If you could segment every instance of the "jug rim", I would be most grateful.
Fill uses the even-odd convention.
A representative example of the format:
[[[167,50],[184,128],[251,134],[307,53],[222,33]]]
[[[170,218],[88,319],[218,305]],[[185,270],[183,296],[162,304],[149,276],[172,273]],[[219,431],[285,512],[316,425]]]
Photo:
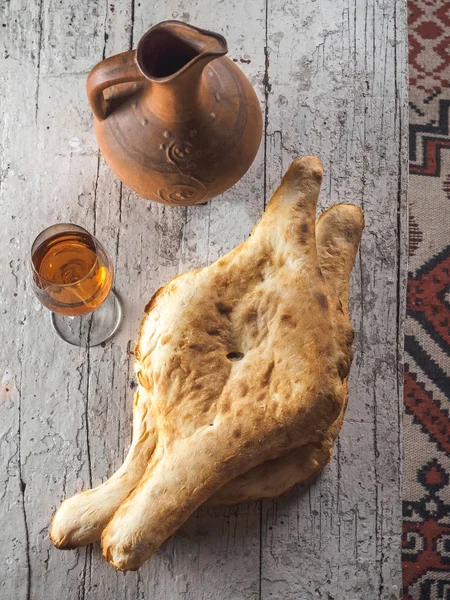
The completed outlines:
[[[136,62],[139,69],[143,76],[147,79],[154,82],[161,83],[170,82],[188,70],[196,63],[208,58],[213,59],[226,55],[228,51],[228,46],[226,40],[221,34],[197,27],[181,21],[173,20],[165,20],[151,27],[140,39],[136,48]],[[145,66],[144,55],[144,51],[146,43],[151,35],[158,31],[169,30],[173,35],[178,30],[184,30],[190,33],[197,33],[209,38],[218,44],[215,48],[206,49],[200,52],[180,68],[168,75],[160,77],[150,74]]]

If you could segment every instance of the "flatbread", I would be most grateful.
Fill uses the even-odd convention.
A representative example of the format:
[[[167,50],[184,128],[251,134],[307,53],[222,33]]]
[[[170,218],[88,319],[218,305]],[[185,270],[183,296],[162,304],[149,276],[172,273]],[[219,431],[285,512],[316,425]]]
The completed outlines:
[[[348,318],[348,280],[363,226],[362,211],[351,205],[337,205],[324,214],[317,224],[317,250],[314,219],[322,172],[321,162],[312,156],[294,161],[249,240],[210,266],[178,276],[157,292],[148,305],[136,349],[136,368],[139,385],[135,399],[133,423],[134,435],[129,455],[120,470],[102,486],[67,499],[54,517],[50,535],[56,546],[67,548],[94,541],[108,522],[102,537],[103,553],[118,570],[137,569],[203,502],[227,504],[262,497],[274,497],[316,474],[330,459],[332,444],[340,428],[347,400],[347,378],[352,355],[352,333]]]

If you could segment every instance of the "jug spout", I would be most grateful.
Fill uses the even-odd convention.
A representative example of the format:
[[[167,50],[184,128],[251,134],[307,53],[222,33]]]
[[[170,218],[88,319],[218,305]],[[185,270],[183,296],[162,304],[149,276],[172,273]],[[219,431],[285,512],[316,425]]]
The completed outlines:
[[[137,63],[143,75],[152,83],[151,88],[152,101],[160,106],[163,113],[172,113],[175,109],[178,114],[192,111],[198,101],[201,85],[201,78],[204,67],[211,61],[226,54],[228,50],[226,41],[221,35],[200,29],[178,21],[166,21],[151,28],[140,40],[137,48],[136,57]]]

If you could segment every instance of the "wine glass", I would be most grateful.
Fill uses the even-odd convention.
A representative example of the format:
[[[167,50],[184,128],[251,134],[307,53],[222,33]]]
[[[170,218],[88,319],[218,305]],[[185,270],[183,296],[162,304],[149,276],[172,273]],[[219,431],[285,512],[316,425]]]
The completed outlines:
[[[52,311],[51,315],[53,326],[61,338],[72,345],[81,346],[95,346],[111,338],[119,326],[122,318],[122,311],[120,301],[112,289],[114,275],[112,262],[105,250],[98,240],[82,227],[72,224],[65,223],[53,225],[42,231],[36,238],[31,249],[32,284],[34,292],[41,303]]]

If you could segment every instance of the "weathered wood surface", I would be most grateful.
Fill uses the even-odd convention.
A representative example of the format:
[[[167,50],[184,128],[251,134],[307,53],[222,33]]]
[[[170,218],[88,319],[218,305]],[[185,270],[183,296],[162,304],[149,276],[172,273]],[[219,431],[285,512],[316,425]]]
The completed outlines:
[[[0,288],[1,340],[0,437],[1,487],[0,599],[9,599],[220,600],[313,600],[394,600],[400,591],[400,484],[402,307],[405,288],[406,60],[405,2],[369,0],[263,0],[127,1],[11,0],[0,3],[1,201],[2,252]],[[102,558],[98,546],[65,553],[53,549],[47,536],[50,517],[65,496],[103,481],[121,462],[129,444],[133,378],[128,350],[134,342],[144,305],[155,289],[181,270],[207,264],[246,238],[291,159],[303,153],[317,153],[326,164],[321,207],[348,200],[364,207],[367,224],[352,281],[352,318],[357,336],[347,418],[332,462],[316,481],[277,501],[255,503],[227,509],[201,510],[138,573],[118,574]],[[149,25],[173,17],[224,33],[231,53],[255,85],[265,113],[265,139],[251,171],[230,191],[201,208],[167,208],[145,202],[121,186],[99,157],[84,89],[87,71],[104,57],[133,47]],[[65,345],[52,331],[48,314],[33,297],[27,278],[27,259],[33,237],[44,227],[58,221],[74,221],[95,232],[113,255],[117,270],[116,288],[124,300],[126,318],[120,333],[106,346],[85,351]]]

